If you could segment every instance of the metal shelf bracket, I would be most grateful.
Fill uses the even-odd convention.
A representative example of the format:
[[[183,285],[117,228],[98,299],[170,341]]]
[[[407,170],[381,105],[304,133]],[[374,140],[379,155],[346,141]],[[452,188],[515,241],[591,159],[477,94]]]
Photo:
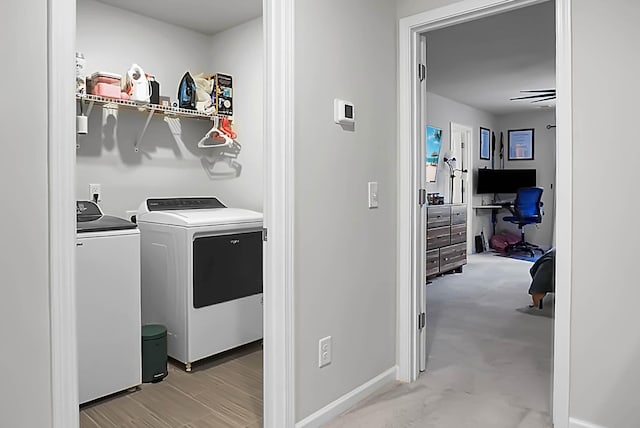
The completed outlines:
[[[134,150],[135,152],[139,152],[139,147],[141,144],[150,122],[155,112],[155,110],[154,109],[150,109],[148,113],[147,119],[143,128],[140,134],[136,140],[134,144]]]

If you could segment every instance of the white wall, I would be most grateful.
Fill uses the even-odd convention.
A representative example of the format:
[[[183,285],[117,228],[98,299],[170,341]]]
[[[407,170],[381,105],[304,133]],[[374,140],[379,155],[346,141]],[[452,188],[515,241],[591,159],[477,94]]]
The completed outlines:
[[[296,2],[295,29],[295,257],[295,338],[296,420],[300,420],[396,365],[396,192],[397,188],[396,147],[396,34],[395,3],[384,0],[323,1],[301,0]],[[354,131],[346,131],[333,122],[333,98],[347,99],[355,103],[357,123]],[[323,369],[318,368],[318,340],[329,335],[333,336],[333,363]],[[379,209],[367,209],[367,181],[379,182]]]
[[[210,62],[214,70],[231,74],[234,80],[234,129],[238,135],[237,139],[243,147],[238,159],[242,166],[242,174],[234,179],[220,180],[215,183],[215,191],[229,206],[242,207],[262,211],[263,203],[263,109],[263,68],[264,54],[262,18],[258,18],[217,34],[212,38]]]
[[[428,10],[458,2],[461,0],[396,0],[397,6],[397,16],[400,18],[420,13]]]
[[[492,114],[452,100],[434,93],[427,92],[427,124],[443,129],[441,160],[436,183],[427,183],[427,192],[439,192],[446,196],[444,200],[448,200],[450,181],[447,167],[442,160],[443,153],[450,147],[450,122],[468,126],[472,128],[472,144],[470,148],[471,164],[466,166],[470,173],[477,177],[477,169],[486,167],[491,168],[491,160],[480,160],[479,139],[480,126],[497,132],[497,118]],[[488,238],[491,233],[490,213],[482,211],[474,212],[471,219],[472,235],[467,239],[471,240],[484,229]],[[482,195],[475,195],[475,185],[471,189],[468,185],[465,195],[471,195],[471,200],[466,202],[479,206],[482,202]],[[496,159],[496,168],[499,163]]]
[[[504,154],[505,169],[536,169],[537,185],[544,188],[542,200],[544,214],[542,224],[525,226],[525,235],[528,242],[550,247],[553,243],[553,236],[555,212],[555,171],[556,161],[555,128],[547,129],[546,125],[555,124],[555,109],[547,109],[515,114],[498,116],[498,129],[504,133]],[[508,129],[523,129],[526,128],[534,128],[534,160],[508,160]],[[507,231],[519,234],[520,233],[516,225],[500,220],[497,225],[497,231]],[[510,214],[507,212],[501,212],[499,218]]]
[[[0,301],[0,366],[3,370],[0,386],[0,426],[16,428],[51,427],[51,366],[49,308],[49,257],[47,136],[47,0],[26,0],[11,4],[10,11],[0,15],[0,55],[4,60],[5,72],[0,80],[0,90],[6,101],[0,104],[0,126],[2,130],[3,152],[0,158],[0,197],[3,201],[0,213],[0,287],[2,294]],[[17,83],[15,79],[25,80],[25,85]],[[29,28],[25,31],[26,21]]]
[[[640,4],[631,0],[616,0],[605,2],[594,0],[573,1],[573,130],[573,226],[571,342],[571,416],[592,423],[611,428],[637,426],[640,415],[637,398],[640,381],[640,336],[636,333],[640,318],[637,303],[640,299],[640,291],[637,266],[640,235],[636,224],[640,146],[637,135],[630,126],[638,121],[640,59],[637,54],[637,42],[640,38]]]
[[[211,169],[219,149],[198,149],[197,143],[211,126],[211,121],[182,118],[179,123],[180,135],[177,139],[159,114],[153,118],[138,152],[134,151],[133,144],[143,127],[147,117],[145,113],[121,109],[116,120],[96,106],[89,120],[89,134],[78,138],[76,193],[78,199],[89,199],[89,183],[99,183],[102,187],[102,208],[106,213],[125,217],[125,210],[135,210],[147,196],[218,196],[227,204],[262,211],[262,189],[260,177],[262,173],[262,48],[261,18],[212,37],[103,4],[94,0],[79,0],[77,7],[77,50],[85,54],[88,72],[103,70],[124,74],[133,62],[140,64],[147,73],[157,75],[161,94],[176,99],[180,79],[187,70],[194,74],[222,71],[234,74],[235,110],[234,123],[242,149],[236,161],[242,166],[240,177],[225,162],[219,162]],[[107,31],[100,29],[103,22],[118,22],[118,31]]]

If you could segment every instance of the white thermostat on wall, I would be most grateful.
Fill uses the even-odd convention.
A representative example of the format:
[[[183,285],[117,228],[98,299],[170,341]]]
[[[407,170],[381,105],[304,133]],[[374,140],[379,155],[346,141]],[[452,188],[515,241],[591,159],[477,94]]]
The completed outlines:
[[[338,124],[344,125],[353,124],[355,123],[355,111],[353,103],[343,100],[338,99],[334,99],[334,122]]]

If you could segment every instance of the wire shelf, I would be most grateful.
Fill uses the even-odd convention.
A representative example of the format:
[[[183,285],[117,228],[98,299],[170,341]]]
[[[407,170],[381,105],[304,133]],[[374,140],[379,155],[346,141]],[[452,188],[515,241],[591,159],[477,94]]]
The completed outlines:
[[[217,115],[194,110],[185,109],[181,108],[147,103],[143,103],[130,100],[115,99],[91,94],[76,94],[76,99],[89,103],[96,103],[108,107],[122,106],[148,112],[157,113],[163,113],[168,116],[187,117],[201,119],[213,120]]]

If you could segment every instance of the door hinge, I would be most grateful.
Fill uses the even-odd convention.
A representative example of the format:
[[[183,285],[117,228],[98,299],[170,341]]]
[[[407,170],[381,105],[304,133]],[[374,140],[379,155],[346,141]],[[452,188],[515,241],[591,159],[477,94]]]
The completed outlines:
[[[263,228],[262,231],[262,238],[264,242],[267,242],[268,240],[268,230],[267,228]]]
[[[424,81],[426,77],[426,66],[423,64],[418,64],[418,78],[420,82]]]
[[[418,315],[418,329],[421,330],[426,326],[426,314],[427,313],[423,312],[419,314]]]
[[[418,200],[420,206],[424,206],[426,203],[426,189],[419,189],[419,193]]]

